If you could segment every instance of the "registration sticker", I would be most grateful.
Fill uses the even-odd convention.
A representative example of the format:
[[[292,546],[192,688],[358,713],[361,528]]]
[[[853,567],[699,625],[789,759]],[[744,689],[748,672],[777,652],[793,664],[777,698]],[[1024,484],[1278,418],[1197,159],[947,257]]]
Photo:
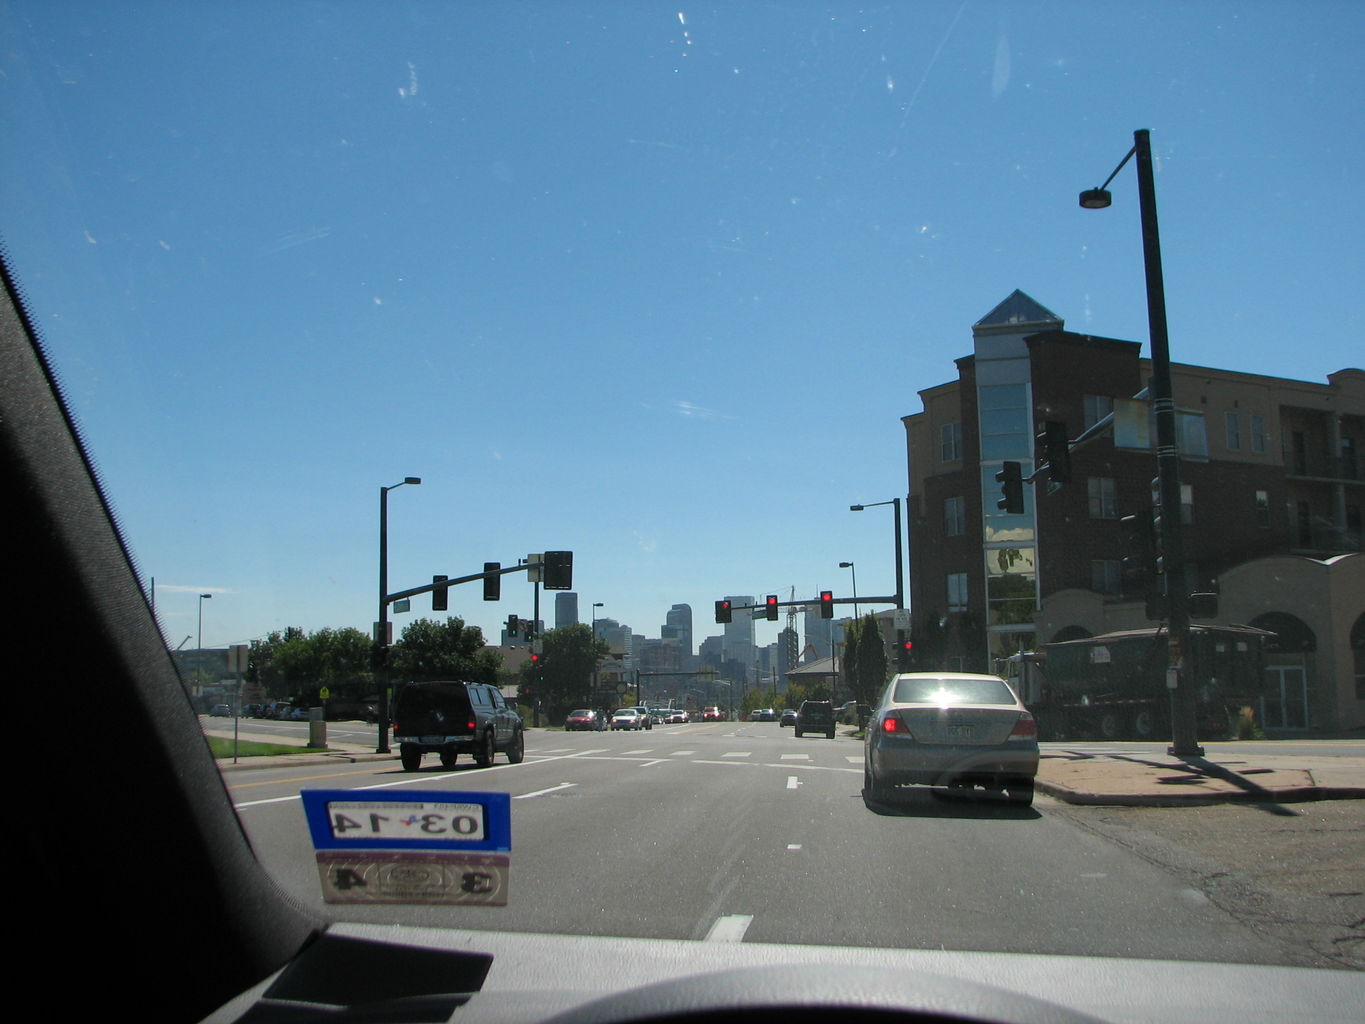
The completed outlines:
[[[301,795],[315,850],[370,849],[505,852],[510,850],[510,797],[504,793],[430,791],[380,792],[359,792],[352,790],[303,790]]]
[[[508,899],[510,836],[510,796],[502,792],[302,790],[300,794],[313,843],[324,900],[329,903],[507,905]]]

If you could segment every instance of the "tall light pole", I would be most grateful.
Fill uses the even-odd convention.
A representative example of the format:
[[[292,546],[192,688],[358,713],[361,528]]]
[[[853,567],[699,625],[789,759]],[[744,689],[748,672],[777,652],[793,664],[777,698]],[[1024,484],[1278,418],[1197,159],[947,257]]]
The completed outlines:
[[[210,599],[214,596],[210,593],[202,593],[199,595],[198,608],[198,634],[197,647],[202,651],[202,631],[203,609],[203,600]]]
[[[887,501],[850,505],[850,511],[861,511],[866,508],[888,505],[893,507],[894,517],[893,524],[896,591],[896,607],[898,611],[904,610],[904,581],[901,514],[901,500],[897,497]],[[905,630],[897,627],[897,671],[904,672],[909,669]]]
[[[377,753],[389,753],[390,706],[389,695],[388,664],[389,649],[388,618],[387,498],[389,491],[405,485],[421,485],[421,478],[408,476],[400,484],[380,487],[379,530],[379,608],[375,639],[377,644],[376,675],[379,688],[379,703]]]
[[[851,570],[852,584],[852,595],[854,599],[855,620],[860,617],[858,601],[857,602],[856,570],[855,563],[851,561],[844,561],[839,563],[839,568],[848,568]]]
[[[1083,209],[1105,209],[1113,202],[1107,187],[1127,162],[1135,156],[1144,254],[1152,375],[1150,389],[1155,415],[1157,438],[1157,478],[1161,507],[1160,539],[1165,576],[1170,645],[1168,671],[1171,675],[1172,743],[1167,752],[1178,757],[1201,757],[1204,751],[1197,741],[1196,710],[1192,682],[1183,665],[1188,653],[1190,614],[1183,536],[1180,470],[1159,235],[1149,131],[1142,128],[1134,132],[1134,144],[1101,187],[1080,192],[1079,202]]]

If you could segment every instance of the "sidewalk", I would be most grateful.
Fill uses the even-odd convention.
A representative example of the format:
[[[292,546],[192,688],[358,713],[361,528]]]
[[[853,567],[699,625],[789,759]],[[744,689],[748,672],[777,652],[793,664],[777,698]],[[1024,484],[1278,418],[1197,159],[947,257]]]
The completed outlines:
[[[1182,759],[1170,756],[1051,749],[1044,752],[1036,782],[1038,791],[1072,804],[1144,806],[1191,806],[1229,802],[1294,802],[1333,799],[1365,799],[1365,753],[1360,757],[1285,756],[1260,752],[1243,755],[1223,748],[1205,758]]]
[[[300,746],[297,754],[240,757],[235,763],[231,756],[220,757],[217,762],[220,771],[225,772],[237,770],[292,766],[301,766],[398,760],[398,752],[396,746],[387,754],[377,754],[375,744],[340,743],[329,739],[327,749],[321,750]],[[231,720],[221,725],[201,721],[204,734],[231,742],[233,735]],[[238,741],[282,745],[279,735],[251,733],[244,727],[237,732]]]

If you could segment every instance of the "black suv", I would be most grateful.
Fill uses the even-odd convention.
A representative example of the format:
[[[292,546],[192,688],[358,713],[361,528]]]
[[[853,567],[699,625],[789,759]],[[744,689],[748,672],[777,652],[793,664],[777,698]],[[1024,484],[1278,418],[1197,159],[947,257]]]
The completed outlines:
[[[497,751],[505,752],[510,764],[520,763],[524,757],[523,723],[517,712],[508,706],[497,687],[486,684],[442,681],[409,683],[397,692],[394,716],[394,739],[399,745],[401,763],[405,771],[418,771],[423,753],[438,752],[443,768],[453,768],[459,752],[470,753],[480,767],[491,766]]]
[[[800,737],[806,732],[823,732],[827,738],[835,738],[835,717],[832,701],[814,701],[808,700],[803,702],[798,710],[794,727],[796,736]]]

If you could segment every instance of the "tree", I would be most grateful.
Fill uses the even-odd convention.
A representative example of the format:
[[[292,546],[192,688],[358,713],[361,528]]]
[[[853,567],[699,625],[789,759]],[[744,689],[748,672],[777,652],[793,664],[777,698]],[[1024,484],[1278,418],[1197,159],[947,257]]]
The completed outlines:
[[[844,685],[844,691],[857,698],[859,690],[859,673],[860,669],[859,652],[862,645],[862,636],[864,628],[864,620],[854,619],[844,625],[844,642],[840,668],[840,672]]]
[[[487,649],[481,629],[466,625],[461,618],[452,616],[443,623],[424,618],[408,624],[389,653],[390,678],[399,682],[430,680],[450,680],[496,684],[501,660],[496,653]]]
[[[283,632],[273,631],[263,639],[251,640],[246,678],[248,684],[260,687],[269,699],[278,700],[289,697],[291,693],[289,685],[276,661],[278,653],[285,643],[305,637],[301,627],[288,627]]]
[[[856,671],[851,684],[851,692],[854,699],[863,704],[875,704],[888,677],[888,666],[885,643],[876,617],[870,613],[862,619],[858,632],[859,638],[855,656],[846,660],[856,660]]]
[[[590,698],[591,681],[599,660],[610,653],[610,646],[604,639],[594,636],[588,625],[580,623],[546,631],[541,637],[542,647],[539,660],[526,662],[522,669],[522,688],[533,692],[535,697],[549,707],[558,707],[572,703],[579,704]]]
[[[371,640],[363,633],[351,626],[338,629],[324,628],[304,636],[301,630],[289,630],[289,635],[274,647],[270,667],[278,673],[277,680],[283,694],[301,697],[308,703],[317,702],[319,689],[325,685],[331,691],[333,699],[360,699],[374,686],[371,664]]]

